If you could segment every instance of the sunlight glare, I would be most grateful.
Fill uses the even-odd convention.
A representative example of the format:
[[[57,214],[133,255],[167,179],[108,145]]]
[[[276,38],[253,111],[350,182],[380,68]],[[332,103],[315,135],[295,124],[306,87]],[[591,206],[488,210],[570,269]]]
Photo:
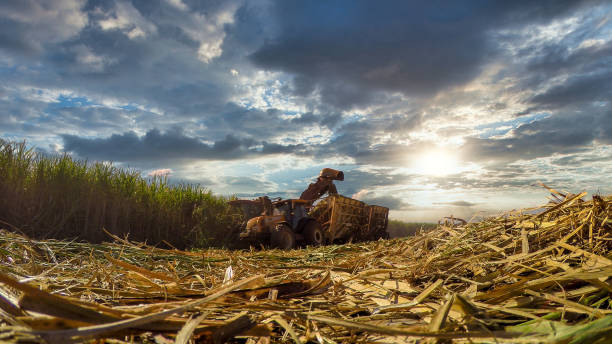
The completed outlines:
[[[416,173],[426,175],[443,176],[460,172],[461,169],[456,155],[444,150],[429,150],[417,156],[413,164]]]

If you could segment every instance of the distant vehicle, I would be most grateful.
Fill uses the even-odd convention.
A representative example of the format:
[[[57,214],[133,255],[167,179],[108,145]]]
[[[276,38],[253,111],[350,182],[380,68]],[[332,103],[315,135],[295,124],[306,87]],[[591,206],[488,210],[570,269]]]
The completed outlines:
[[[300,199],[280,199],[274,202],[266,196],[253,200],[238,200],[230,201],[231,205],[240,206],[247,221],[240,234],[240,238],[255,244],[266,244],[276,248],[290,249],[300,245],[310,245],[315,246],[353,241],[376,240],[380,238],[388,238],[387,228],[388,222],[388,208],[375,205],[368,205],[364,202],[339,195],[333,182],[335,180],[344,180],[344,172],[324,167],[315,183],[310,184],[308,188],[301,194]],[[315,204],[325,193],[329,195]]]

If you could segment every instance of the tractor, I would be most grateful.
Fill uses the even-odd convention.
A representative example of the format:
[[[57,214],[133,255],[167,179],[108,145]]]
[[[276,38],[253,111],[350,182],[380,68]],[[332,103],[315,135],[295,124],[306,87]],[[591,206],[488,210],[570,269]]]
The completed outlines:
[[[240,238],[254,244],[266,243],[275,248],[290,249],[300,245],[306,245],[317,246],[334,242],[357,240],[370,240],[385,237],[387,224],[388,208],[377,206],[369,206],[363,202],[339,195],[333,181],[338,180],[344,180],[344,172],[328,168],[324,168],[315,182],[310,184],[306,190],[301,194],[300,199],[280,199],[273,201],[266,195],[253,200],[236,200],[230,201],[231,205],[240,206],[247,221],[240,234]],[[326,192],[329,196],[315,204]]]

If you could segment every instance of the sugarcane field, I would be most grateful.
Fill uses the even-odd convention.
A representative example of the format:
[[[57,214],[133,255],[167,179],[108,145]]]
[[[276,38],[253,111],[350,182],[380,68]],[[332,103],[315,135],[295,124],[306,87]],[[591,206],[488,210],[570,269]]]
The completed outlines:
[[[307,342],[332,343],[413,343],[426,340],[464,343],[581,343],[608,342],[612,337],[611,271],[612,197],[562,194],[557,202],[544,205],[538,214],[518,211],[459,226],[447,223],[409,238],[283,250],[278,249],[229,251],[220,249],[185,251],[174,249],[163,249],[109,235],[108,243],[97,244],[52,240],[35,240],[3,230],[0,247],[3,264],[0,280],[2,319],[0,338],[5,342],[26,343],[63,343],[87,341],[94,343],[209,343],[237,342],[246,343]]]
[[[0,344],[522,344],[612,344],[612,0],[537,1],[480,0],[398,1],[339,0],[1,0],[0,5]]]
[[[265,196],[252,200],[233,199],[216,205],[240,219],[233,224],[235,241],[247,243],[246,247],[176,249],[169,241],[153,244],[121,237],[102,227],[103,241],[38,239],[37,222],[23,220],[21,229],[2,220],[0,287],[0,340],[9,343],[279,343],[417,343],[422,341],[468,343],[603,343],[612,340],[612,304],[610,299],[612,267],[612,196],[563,193],[541,183],[550,193],[549,201],[536,208],[517,210],[473,221],[450,217],[411,236],[389,239],[387,231],[387,208],[365,204],[338,194],[334,181],[344,180],[343,172],[326,168],[302,194],[302,199],[272,201]],[[56,174],[53,180],[72,179],[70,184],[85,183],[89,174],[79,174],[79,162],[63,156],[54,162],[37,156],[22,144],[5,143],[3,173],[14,181],[3,188],[21,184],[12,197],[20,210],[27,202],[27,189],[42,190],[44,180],[28,178],[18,179],[17,167],[30,164],[28,170]],[[169,196],[185,190],[149,183]],[[114,169],[109,178],[122,178],[124,171]],[[81,214],[105,212],[109,210],[79,209]],[[61,172],[51,170],[61,164],[74,166]],[[100,165],[83,169],[95,175]],[[327,194],[314,205],[311,201]],[[125,206],[132,201],[124,195]]]

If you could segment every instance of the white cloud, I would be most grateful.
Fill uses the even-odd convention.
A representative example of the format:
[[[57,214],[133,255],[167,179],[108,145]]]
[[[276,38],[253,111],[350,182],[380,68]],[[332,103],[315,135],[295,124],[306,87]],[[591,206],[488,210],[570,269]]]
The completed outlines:
[[[217,39],[210,42],[202,42],[198,50],[198,57],[201,61],[205,63],[209,63],[213,59],[221,55],[222,53],[221,45],[223,41],[223,38]]]
[[[130,3],[123,1],[117,1],[114,10],[110,13],[106,13],[105,18],[98,21],[98,25],[104,30],[119,30],[131,39],[142,38],[157,32],[157,27],[151,22],[143,17],[139,11]]]
[[[30,44],[34,44],[37,48],[46,43],[62,42],[78,34],[88,23],[88,15],[81,10],[85,3],[85,0],[20,0],[15,2],[5,1],[0,1],[0,16],[18,22],[23,23],[28,25],[28,30],[27,37]]]
[[[187,5],[180,0],[166,0],[167,2],[167,3],[176,8],[184,11],[188,9]]]
[[[366,195],[370,193],[370,191],[366,189],[361,189],[361,190],[351,196],[351,198],[353,198],[359,200],[363,199]]]
[[[79,45],[72,48],[72,50],[75,54],[76,60],[81,66],[89,71],[96,72],[103,72],[106,68],[108,66],[116,63],[116,59],[105,56],[96,55],[90,48],[84,45]]]
[[[167,177],[173,173],[173,170],[169,168],[166,168],[162,169],[158,169],[151,171],[147,174],[147,176],[152,177]]]
[[[603,47],[606,43],[606,41],[602,39],[587,39],[583,41],[582,41],[578,47],[578,49],[592,48],[596,48]]]
[[[536,23],[526,26],[518,30],[514,28],[510,29],[499,30],[493,34],[502,37],[508,37],[511,39],[503,39],[498,42],[501,46],[509,51],[513,56],[525,58],[531,53],[536,53],[537,49],[532,49],[533,47],[558,44],[570,34],[580,27],[581,23],[579,16],[574,16],[555,20],[549,23],[542,24]]]
[[[16,91],[22,99],[27,100],[38,102],[51,103],[55,103],[59,102],[58,98],[62,95],[71,94],[71,91],[63,89],[59,89],[43,88],[28,86],[21,86],[12,91]]]
[[[230,99],[235,103],[247,108],[253,108],[262,110],[275,109],[282,111],[299,113],[310,111],[309,105],[312,105],[311,98],[296,97],[281,90],[287,87],[289,82],[286,77],[282,73],[259,70],[253,73],[240,73],[235,75],[236,79],[235,88],[237,93]]]
[[[189,15],[179,24],[182,30],[191,38],[200,43],[197,53],[198,59],[205,63],[209,63],[214,59],[222,55],[222,45],[226,35],[224,28],[225,24],[230,24],[234,22],[234,15],[238,7],[236,4],[229,4],[218,12],[209,14],[193,13]]]

